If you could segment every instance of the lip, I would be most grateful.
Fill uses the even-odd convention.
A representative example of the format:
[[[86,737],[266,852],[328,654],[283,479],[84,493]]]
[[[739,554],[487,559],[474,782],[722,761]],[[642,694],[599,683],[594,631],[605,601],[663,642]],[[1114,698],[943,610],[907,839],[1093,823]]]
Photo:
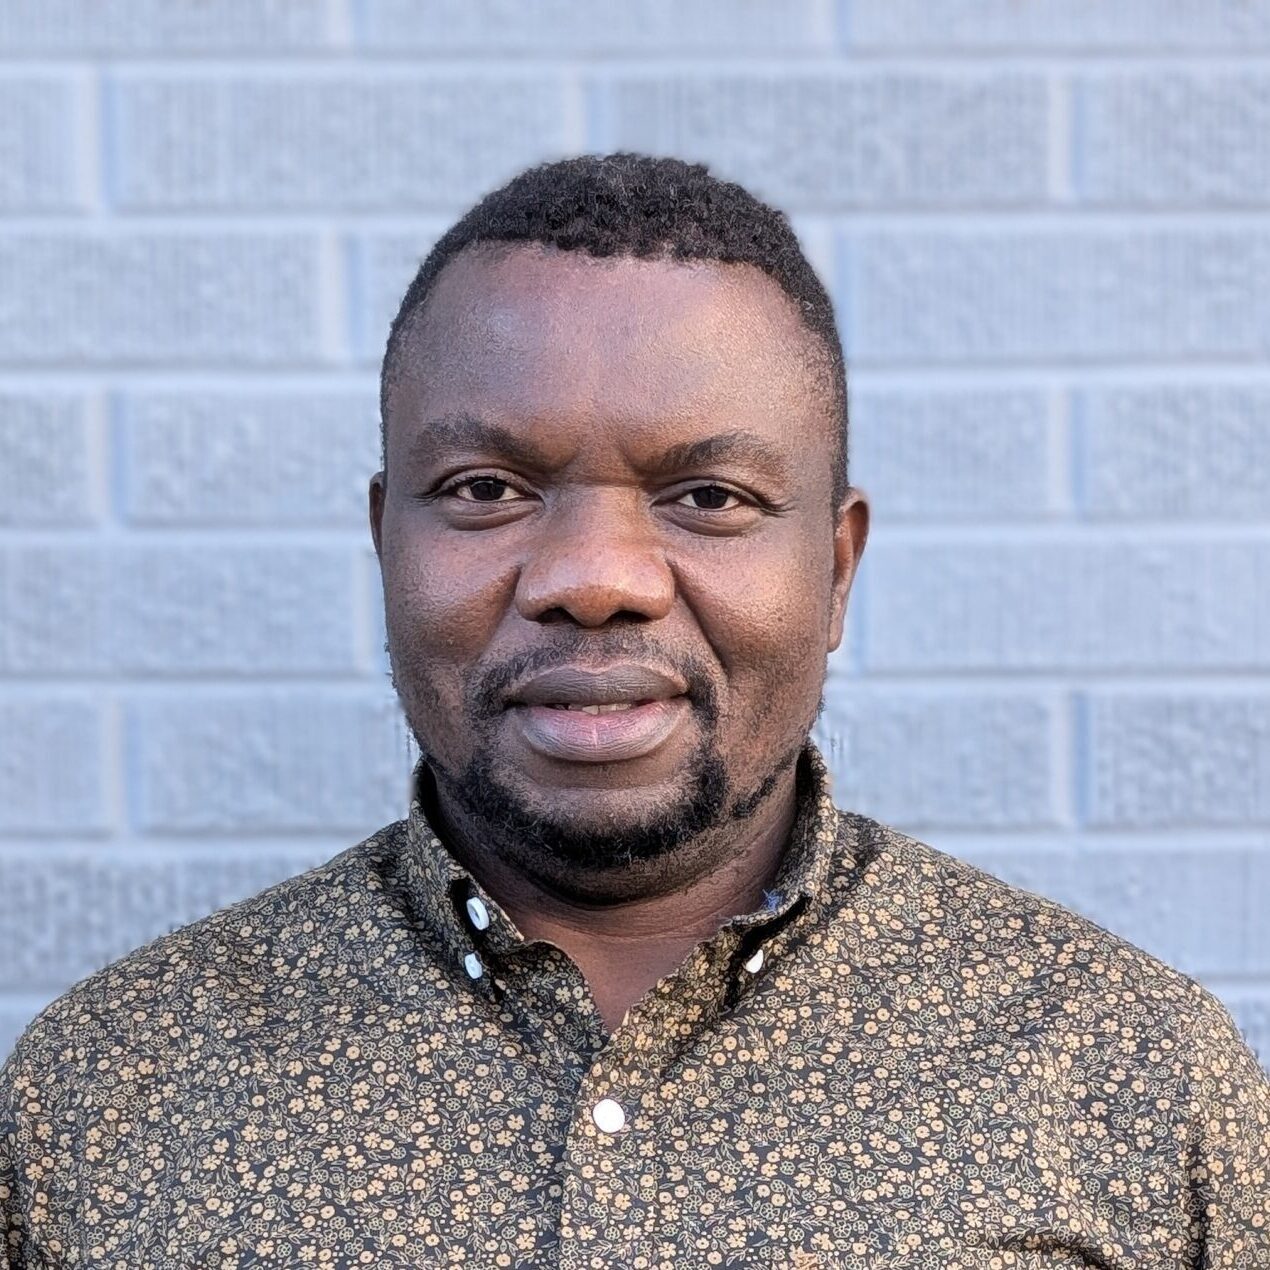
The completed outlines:
[[[557,667],[534,677],[509,694],[509,715],[528,747],[547,758],[573,762],[600,763],[628,760],[645,756],[664,744],[689,715],[686,683],[651,667],[626,662],[597,670],[578,666]],[[557,708],[561,705],[613,703],[629,703],[630,709],[596,715]]]
[[[509,703],[514,705],[547,706],[558,704],[594,704],[618,702],[632,703],[665,700],[684,695],[688,686],[672,675],[638,663],[617,663],[601,669],[573,666],[556,667],[533,677],[508,694]]]
[[[514,706],[509,712],[529,747],[545,757],[573,762],[596,763],[615,762],[643,757],[663,744],[687,716],[689,708],[686,696],[647,701],[624,711],[595,715],[538,704]]]

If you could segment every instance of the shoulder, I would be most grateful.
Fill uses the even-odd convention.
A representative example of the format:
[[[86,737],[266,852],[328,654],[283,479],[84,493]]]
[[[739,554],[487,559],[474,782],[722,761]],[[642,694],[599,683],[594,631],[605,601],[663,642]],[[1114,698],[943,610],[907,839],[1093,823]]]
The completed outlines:
[[[1173,1072],[1182,1084],[1199,1047],[1247,1054],[1247,1048],[1222,1004],[1196,980],[1062,904],[1009,883],[991,873],[865,817],[842,812],[843,832],[854,862],[834,874],[834,908],[873,913],[875,928],[906,946],[917,963],[946,980],[962,1012],[1008,1022],[1019,1035],[1042,1039],[1070,1052],[1074,1061],[1101,1054],[1110,1062],[1117,1055]]]
[[[160,937],[89,975],[44,1008],[25,1028],[2,1071],[0,1092],[11,1090],[16,1082],[55,1093],[59,1085],[90,1079],[94,1068],[123,1053],[150,1054],[158,1061],[180,1061],[227,1032],[239,1035],[256,1020],[285,1025],[284,1012],[260,1007],[286,1001],[292,1006],[361,975],[353,929],[391,920],[394,911],[389,864],[400,825],[392,825],[320,865]]]

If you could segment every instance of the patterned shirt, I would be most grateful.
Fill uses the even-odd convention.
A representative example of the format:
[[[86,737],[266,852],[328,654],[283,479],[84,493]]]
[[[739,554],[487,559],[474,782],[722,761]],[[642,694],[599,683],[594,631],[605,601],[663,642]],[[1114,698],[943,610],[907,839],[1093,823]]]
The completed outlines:
[[[700,1267],[1093,1268],[1270,1267],[1270,1086],[1222,1007],[1195,983],[1073,914],[833,804],[822,758],[809,746],[798,765],[798,817],[773,891],[759,910],[729,920],[607,1032],[577,965],[549,941],[528,941],[431,831],[418,788],[407,818],[315,869],[164,937],[88,978],[41,1013],[0,1074],[0,1261],[10,1267],[544,1267],[682,1270]]]

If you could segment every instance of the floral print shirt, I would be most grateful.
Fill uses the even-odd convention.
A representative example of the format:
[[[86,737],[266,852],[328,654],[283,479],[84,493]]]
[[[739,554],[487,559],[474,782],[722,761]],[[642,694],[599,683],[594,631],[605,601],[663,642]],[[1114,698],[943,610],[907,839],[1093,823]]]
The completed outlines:
[[[155,941],[83,981],[33,1021],[0,1075],[0,1267],[546,1267],[558,1268],[835,1267],[855,1270],[1080,1267],[1119,1270],[1270,1267],[1270,1085],[1224,1010],[1197,984],[1075,915],[833,804],[825,764],[810,745],[799,763],[799,816],[770,902],[721,926],[607,1032],[578,968],[552,943],[528,940],[437,839],[417,796],[408,816],[322,866]]]

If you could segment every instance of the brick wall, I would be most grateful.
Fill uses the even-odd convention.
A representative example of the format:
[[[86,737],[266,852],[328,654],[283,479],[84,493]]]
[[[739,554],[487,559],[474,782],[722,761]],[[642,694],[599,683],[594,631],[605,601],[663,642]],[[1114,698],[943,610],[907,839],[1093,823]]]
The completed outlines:
[[[1270,16],[1270,6],[1238,0],[731,0],[520,3],[516,0],[0,0],[0,948],[0,1052],[37,1008],[82,975],[153,936],[329,856],[401,812],[410,753],[387,686],[363,491],[376,456],[375,374],[388,320],[416,263],[442,228],[476,196],[530,161],[586,149],[643,148],[704,158],[788,209],[838,303],[851,366],[854,478],[874,495],[877,523],[820,728],[844,801],[1070,904],[1210,983],[1270,1055]]]

